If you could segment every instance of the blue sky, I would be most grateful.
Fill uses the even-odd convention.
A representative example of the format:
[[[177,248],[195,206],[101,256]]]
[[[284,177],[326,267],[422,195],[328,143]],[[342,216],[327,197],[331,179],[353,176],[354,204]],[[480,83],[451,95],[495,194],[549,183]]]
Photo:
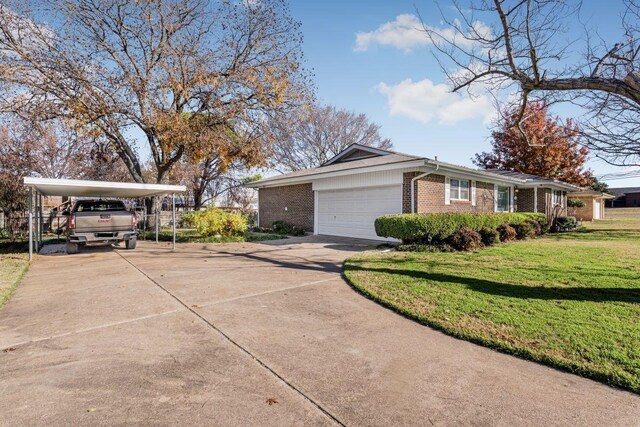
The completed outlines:
[[[384,44],[390,34],[380,35],[376,30],[386,23],[399,25],[411,23],[417,7],[427,25],[440,26],[441,13],[433,1],[377,0],[327,0],[323,1],[291,0],[291,12],[302,24],[306,65],[314,71],[320,101],[366,114],[381,127],[381,134],[392,139],[396,150],[430,157],[437,156],[442,160],[465,165],[472,165],[470,158],[476,153],[489,150],[490,127],[487,118],[493,114],[493,105],[480,99],[473,102],[465,96],[447,93],[445,78],[426,45],[416,46],[409,50],[398,41],[395,46]],[[622,6],[622,1],[607,2],[588,0],[582,5],[581,20],[607,38],[614,38],[619,32],[619,17]],[[597,175],[625,171],[593,159],[589,165]],[[640,177],[608,182],[613,187],[640,186]],[[579,37],[580,24],[576,21],[576,27],[566,37]],[[578,114],[570,108],[563,108],[558,114]],[[440,7],[447,11],[448,2],[441,2]],[[366,33],[357,43],[357,33]]]

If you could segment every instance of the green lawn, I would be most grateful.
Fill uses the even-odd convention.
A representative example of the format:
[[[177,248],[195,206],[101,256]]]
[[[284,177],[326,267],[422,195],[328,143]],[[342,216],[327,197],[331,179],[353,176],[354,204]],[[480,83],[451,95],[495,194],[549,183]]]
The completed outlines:
[[[523,357],[541,362],[640,393],[640,209],[630,210],[608,210],[609,220],[585,225],[583,229],[558,236],[551,235],[543,238],[500,245],[474,253],[444,253],[370,252],[354,256],[345,263],[345,276],[354,287],[373,299],[407,316],[455,336]]]
[[[6,303],[13,293],[21,279],[27,270],[29,265],[28,256],[28,245],[21,243],[14,243],[2,241],[0,244],[0,309]]]

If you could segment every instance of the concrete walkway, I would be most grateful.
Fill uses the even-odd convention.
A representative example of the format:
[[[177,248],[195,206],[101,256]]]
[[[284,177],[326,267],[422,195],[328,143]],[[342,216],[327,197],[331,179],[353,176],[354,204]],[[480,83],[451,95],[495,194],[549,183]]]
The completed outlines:
[[[174,254],[164,244],[140,243],[135,251],[93,248],[76,255],[39,256],[10,302],[0,312],[0,425],[103,425],[126,424],[155,425],[330,425],[640,425],[640,397],[598,383],[460,341],[400,317],[357,294],[340,278],[340,262],[355,251],[366,249],[370,243],[312,237],[265,243],[217,245],[180,245]]]

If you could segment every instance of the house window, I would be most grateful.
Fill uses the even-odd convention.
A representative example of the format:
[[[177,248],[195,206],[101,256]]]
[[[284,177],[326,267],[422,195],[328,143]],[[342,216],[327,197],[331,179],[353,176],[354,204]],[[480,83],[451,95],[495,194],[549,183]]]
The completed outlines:
[[[553,191],[552,205],[554,206],[562,206],[562,191],[554,190]]]
[[[470,190],[470,184],[469,180],[450,179],[450,198],[453,200],[461,200],[468,201],[470,193],[469,188]]]
[[[502,186],[497,186],[497,193],[496,212],[510,212],[510,187]]]

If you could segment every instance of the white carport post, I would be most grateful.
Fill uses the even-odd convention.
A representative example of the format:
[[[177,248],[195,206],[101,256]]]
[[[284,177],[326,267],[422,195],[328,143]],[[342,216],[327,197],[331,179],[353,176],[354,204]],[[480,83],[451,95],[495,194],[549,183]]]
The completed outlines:
[[[33,191],[32,187],[29,187],[28,204],[28,222],[29,244],[29,261],[32,261],[33,253],[33,218],[32,209],[33,195]]]
[[[171,193],[172,199],[172,226],[173,236],[172,238],[173,250],[175,250],[176,244],[176,216],[175,197],[175,193]]]
[[[155,204],[154,202],[155,208],[154,212],[155,224],[155,238],[157,244],[159,240],[159,210],[158,206],[159,204],[159,200],[158,196],[154,196]]]

